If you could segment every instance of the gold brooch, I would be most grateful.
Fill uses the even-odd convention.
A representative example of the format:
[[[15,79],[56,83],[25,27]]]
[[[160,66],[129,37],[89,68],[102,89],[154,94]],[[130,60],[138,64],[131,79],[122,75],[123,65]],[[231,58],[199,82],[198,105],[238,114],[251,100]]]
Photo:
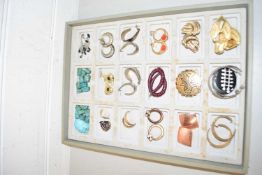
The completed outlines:
[[[232,49],[236,47],[240,44],[240,36],[239,32],[235,29],[231,27],[227,20],[222,16],[218,18],[212,26],[210,33],[212,39],[214,44],[215,48],[214,50],[216,54],[220,54],[219,55],[224,53],[224,50],[228,50]]]
[[[183,46],[188,49],[195,53],[199,50],[199,40],[197,36],[200,32],[200,26],[199,22],[195,21],[191,21],[191,22],[186,23],[181,30],[184,35],[182,42]]]
[[[197,73],[193,70],[184,70],[177,76],[176,81],[176,87],[178,91],[182,96],[189,97],[196,96],[199,92],[200,94],[201,88],[201,80]]]

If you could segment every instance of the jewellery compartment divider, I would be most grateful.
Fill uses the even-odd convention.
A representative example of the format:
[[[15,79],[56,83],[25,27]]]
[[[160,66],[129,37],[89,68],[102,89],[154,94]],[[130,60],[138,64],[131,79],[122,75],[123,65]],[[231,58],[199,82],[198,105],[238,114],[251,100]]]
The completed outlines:
[[[252,26],[250,13],[252,2],[246,1],[232,2],[183,7],[144,12],[94,19],[70,22],[66,23],[63,101],[63,143],[67,145],[97,151],[167,164],[175,165],[220,172],[225,172],[242,174],[247,172],[250,111],[251,64],[252,60],[251,44],[252,38],[250,33]],[[216,34],[220,29],[219,38],[215,38]]]

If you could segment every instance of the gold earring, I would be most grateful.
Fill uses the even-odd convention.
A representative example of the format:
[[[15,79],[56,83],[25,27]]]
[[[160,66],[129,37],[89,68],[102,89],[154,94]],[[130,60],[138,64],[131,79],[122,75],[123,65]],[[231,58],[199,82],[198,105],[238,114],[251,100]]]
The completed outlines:
[[[163,114],[161,110],[160,112],[160,110],[156,108],[153,108],[147,111],[146,112],[146,116],[151,123],[156,124],[160,123],[163,119],[164,115]],[[149,117],[151,117],[151,113],[152,113],[155,112],[159,114],[159,119],[157,120],[153,120]]]
[[[163,28],[159,28],[154,31],[151,31],[150,34],[152,37],[154,41],[153,42],[152,41],[150,45],[153,53],[157,55],[160,55],[166,52],[167,48],[167,46],[166,42],[168,39],[168,32]],[[158,33],[161,32],[162,34],[159,38],[155,35]],[[160,46],[159,50],[156,50],[156,46],[159,45],[160,45]]]
[[[109,95],[113,93],[113,89],[110,85],[106,84],[105,86],[104,93],[107,95]]]
[[[104,73],[103,78],[105,82],[110,84],[114,82],[114,75],[111,73],[107,74],[105,74]]]
[[[122,117],[122,122],[125,127],[130,128],[134,127],[136,124],[137,123],[133,123],[129,122],[128,117],[128,113],[130,113],[130,111],[126,111],[126,114],[125,112],[123,119]]]
[[[214,119],[211,125],[211,128],[208,129],[207,136],[207,140],[210,145],[215,148],[224,148],[228,146],[230,144],[234,137],[236,132],[236,128],[233,133],[232,131],[227,125],[223,124],[215,124],[217,123],[219,119],[225,119],[229,121],[231,123],[233,123],[232,117],[228,116],[218,116],[218,117]],[[229,134],[229,136],[228,138],[224,138],[218,135],[215,129],[216,128],[218,128],[221,127],[227,130]],[[216,139],[221,142],[220,144],[216,144],[211,141],[209,137],[210,130],[215,139]]]
[[[104,82],[104,87],[105,85],[104,89],[104,93],[107,95],[109,95],[113,93],[114,77],[114,75],[112,73],[104,74],[101,72],[100,71],[100,76],[103,78]]]
[[[163,138],[164,134],[164,129],[162,125],[158,124],[154,124],[153,126],[152,124],[148,130],[148,132],[147,137],[150,142],[153,141],[157,141]],[[151,131],[155,128],[156,128],[160,130],[160,134],[157,136],[153,136],[151,133]]]

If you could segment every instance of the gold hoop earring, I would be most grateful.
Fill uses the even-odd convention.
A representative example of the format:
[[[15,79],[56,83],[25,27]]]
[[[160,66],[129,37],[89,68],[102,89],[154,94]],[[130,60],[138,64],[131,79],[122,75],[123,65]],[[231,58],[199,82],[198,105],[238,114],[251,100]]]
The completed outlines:
[[[162,125],[158,124],[154,124],[156,125],[151,125],[149,129],[148,128],[148,132],[147,137],[150,142],[153,141],[157,141],[163,138],[164,134],[164,127],[163,129]],[[160,135],[156,136],[153,136],[151,133],[151,131],[155,128],[156,128],[160,130]]]
[[[214,119],[211,125],[211,128],[208,129],[207,136],[207,140],[210,145],[215,148],[224,148],[228,146],[230,144],[234,137],[236,132],[236,128],[233,133],[232,131],[227,125],[223,124],[215,124],[217,123],[219,119],[225,119],[229,121],[231,122],[229,123],[233,123],[232,117],[228,116],[218,116],[218,117]],[[224,138],[218,135],[215,129],[216,128],[218,128],[221,127],[225,129],[229,132],[229,136],[228,138]],[[215,139],[223,143],[220,144],[216,144],[211,141],[209,136],[210,130]]]
[[[151,31],[150,34],[152,37],[154,41],[150,44],[152,52],[157,55],[160,55],[166,52],[167,48],[167,46],[166,42],[168,39],[168,32],[163,28],[159,28],[154,31]],[[160,32],[162,32],[162,34],[158,39],[156,35],[156,34]],[[160,45],[159,50],[156,50],[156,46],[159,45]]]
[[[153,38],[155,41],[160,42],[164,42],[168,40],[168,31],[167,33],[166,29],[162,28],[159,28],[154,31],[151,31],[150,34]],[[162,34],[160,38],[157,38],[156,35],[157,33],[161,32],[162,32]]]
[[[101,36],[99,40],[101,45],[102,45],[101,54],[103,57],[108,58],[112,57],[115,51],[115,48],[113,44],[113,37],[112,33],[108,32],[105,33]],[[109,48],[111,50],[107,53],[105,53],[104,50],[105,48]],[[110,39],[107,41],[104,39],[106,38]]]
[[[164,116],[163,115],[162,111],[160,111],[160,110],[156,108],[153,108],[147,111],[146,112],[146,116],[151,123],[156,124],[160,123],[163,119]],[[149,117],[151,117],[151,113],[152,113],[155,112],[159,114],[159,119],[157,120],[153,120]]]

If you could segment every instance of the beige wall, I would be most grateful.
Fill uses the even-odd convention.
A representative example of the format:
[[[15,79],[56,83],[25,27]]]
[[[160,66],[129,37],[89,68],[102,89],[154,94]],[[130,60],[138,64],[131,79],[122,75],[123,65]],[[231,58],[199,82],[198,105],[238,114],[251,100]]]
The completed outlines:
[[[156,175],[160,174],[171,175],[175,174],[180,175],[184,174],[189,175],[194,175],[217,174],[214,173],[172,166],[159,164],[138,160],[98,153],[72,148],[71,147],[70,172],[71,175],[83,175],[85,174],[102,175],[116,174],[121,175]],[[261,120],[261,104],[262,94],[259,89],[262,84],[262,79],[259,79],[259,75],[262,75],[262,58],[261,60],[262,53],[261,49],[262,43],[262,38],[259,33],[262,29],[261,10],[262,12],[262,1],[258,0],[255,0],[255,37],[254,41],[255,45],[254,50],[254,65],[253,102],[252,123],[251,150],[249,175],[262,175],[262,167],[260,164],[262,161],[262,130],[260,122]],[[86,0],[79,0],[79,18],[81,19],[115,14],[134,11],[178,6],[183,5],[189,5],[203,3],[209,3],[212,1],[206,0],[186,0],[188,1],[180,0],[135,0],[114,0],[110,1],[106,0],[98,0],[94,1]],[[222,0],[215,0],[221,2]]]

